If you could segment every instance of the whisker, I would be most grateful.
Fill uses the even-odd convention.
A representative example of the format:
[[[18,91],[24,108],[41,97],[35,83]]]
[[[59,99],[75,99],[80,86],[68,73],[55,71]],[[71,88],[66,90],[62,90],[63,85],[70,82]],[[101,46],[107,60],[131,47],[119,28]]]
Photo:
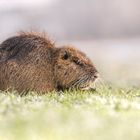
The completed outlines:
[[[95,83],[98,84],[98,88],[100,85],[104,88],[109,87],[106,85],[108,85],[103,78],[98,78],[97,82]]]
[[[86,74],[85,78],[82,79],[76,83],[76,87],[78,87],[82,84],[86,82],[87,82],[87,81],[89,78],[88,74],[87,76]]]
[[[82,76],[83,77],[74,81],[72,81],[71,86],[76,85],[76,83],[78,83],[82,78],[83,80],[85,76],[86,75]]]

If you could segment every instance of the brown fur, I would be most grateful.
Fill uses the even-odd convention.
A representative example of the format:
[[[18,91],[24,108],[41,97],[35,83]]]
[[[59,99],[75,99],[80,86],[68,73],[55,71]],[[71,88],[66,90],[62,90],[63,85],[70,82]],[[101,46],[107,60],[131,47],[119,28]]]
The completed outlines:
[[[84,88],[89,86],[92,81],[93,83],[97,76],[97,71],[92,63],[86,56],[86,55],[78,50],[71,47],[64,47],[56,48],[54,43],[51,42],[47,37],[32,33],[21,33],[20,35],[12,37],[3,42],[0,46],[0,90],[13,89],[19,91],[19,92],[28,91],[46,92],[54,90],[74,88]]]

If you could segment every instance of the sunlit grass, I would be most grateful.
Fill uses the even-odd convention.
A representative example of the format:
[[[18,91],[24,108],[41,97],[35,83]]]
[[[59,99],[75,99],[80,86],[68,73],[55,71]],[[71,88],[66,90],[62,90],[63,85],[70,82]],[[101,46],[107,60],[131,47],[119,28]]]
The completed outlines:
[[[101,86],[97,88],[97,91],[66,91],[63,93],[50,93],[45,95],[39,96],[32,93],[26,96],[21,97],[16,94],[12,93],[2,92],[0,94],[0,140],[66,140],[106,140],[125,140],[123,139],[131,140],[139,140],[140,138],[140,89],[132,88],[130,87],[125,89],[105,86]]]

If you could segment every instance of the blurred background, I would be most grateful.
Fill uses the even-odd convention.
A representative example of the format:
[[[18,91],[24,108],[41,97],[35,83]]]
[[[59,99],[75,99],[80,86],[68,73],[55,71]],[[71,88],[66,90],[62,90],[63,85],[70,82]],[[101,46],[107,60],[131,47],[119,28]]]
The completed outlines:
[[[131,86],[140,87],[140,62],[139,64],[140,56],[140,0],[19,0],[0,0],[0,40],[1,42],[10,36],[15,35],[19,31],[29,31],[33,30],[41,32],[47,32],[51,38],[55,41],[58,46],[66,44],[72,44],[76,47],[83,51],[90,57],[100,73],[101,77],[108,83],[120,86]]]

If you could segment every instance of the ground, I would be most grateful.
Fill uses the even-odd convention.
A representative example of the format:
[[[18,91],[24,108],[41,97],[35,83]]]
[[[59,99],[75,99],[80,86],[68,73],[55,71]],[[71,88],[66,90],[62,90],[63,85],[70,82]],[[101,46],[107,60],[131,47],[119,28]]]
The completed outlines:
[[[140,67],[140,39],[130,39],[128,40],[100,41],[86,42],[74,42],[72,43],[89,56],[96,65],[101,77],[96,86],[97,90],[95,91],[66,91],[63,93],[51,93],[41,96],[31,93],[29,95],[21,97],[17,95],[14,91],[10,93],[0,91],[0,140],[126,140],[140,140],[140,73],[139,75]]]
[[[105,86],[99,86],[96,91],[66,91],[63,93],[51,93],[41,96],[31,93],[29,95],[22,97],[18,96],[17,93],[13,93],[3,92],[0,93],[0,140],[66,140],[64,139],[71,140],[122,140],[126,139],[129,140],[139,140],[140,138],[140,90],[136,88],[131,87],[127,88],[123,88],[111,87],[107,85]]]

